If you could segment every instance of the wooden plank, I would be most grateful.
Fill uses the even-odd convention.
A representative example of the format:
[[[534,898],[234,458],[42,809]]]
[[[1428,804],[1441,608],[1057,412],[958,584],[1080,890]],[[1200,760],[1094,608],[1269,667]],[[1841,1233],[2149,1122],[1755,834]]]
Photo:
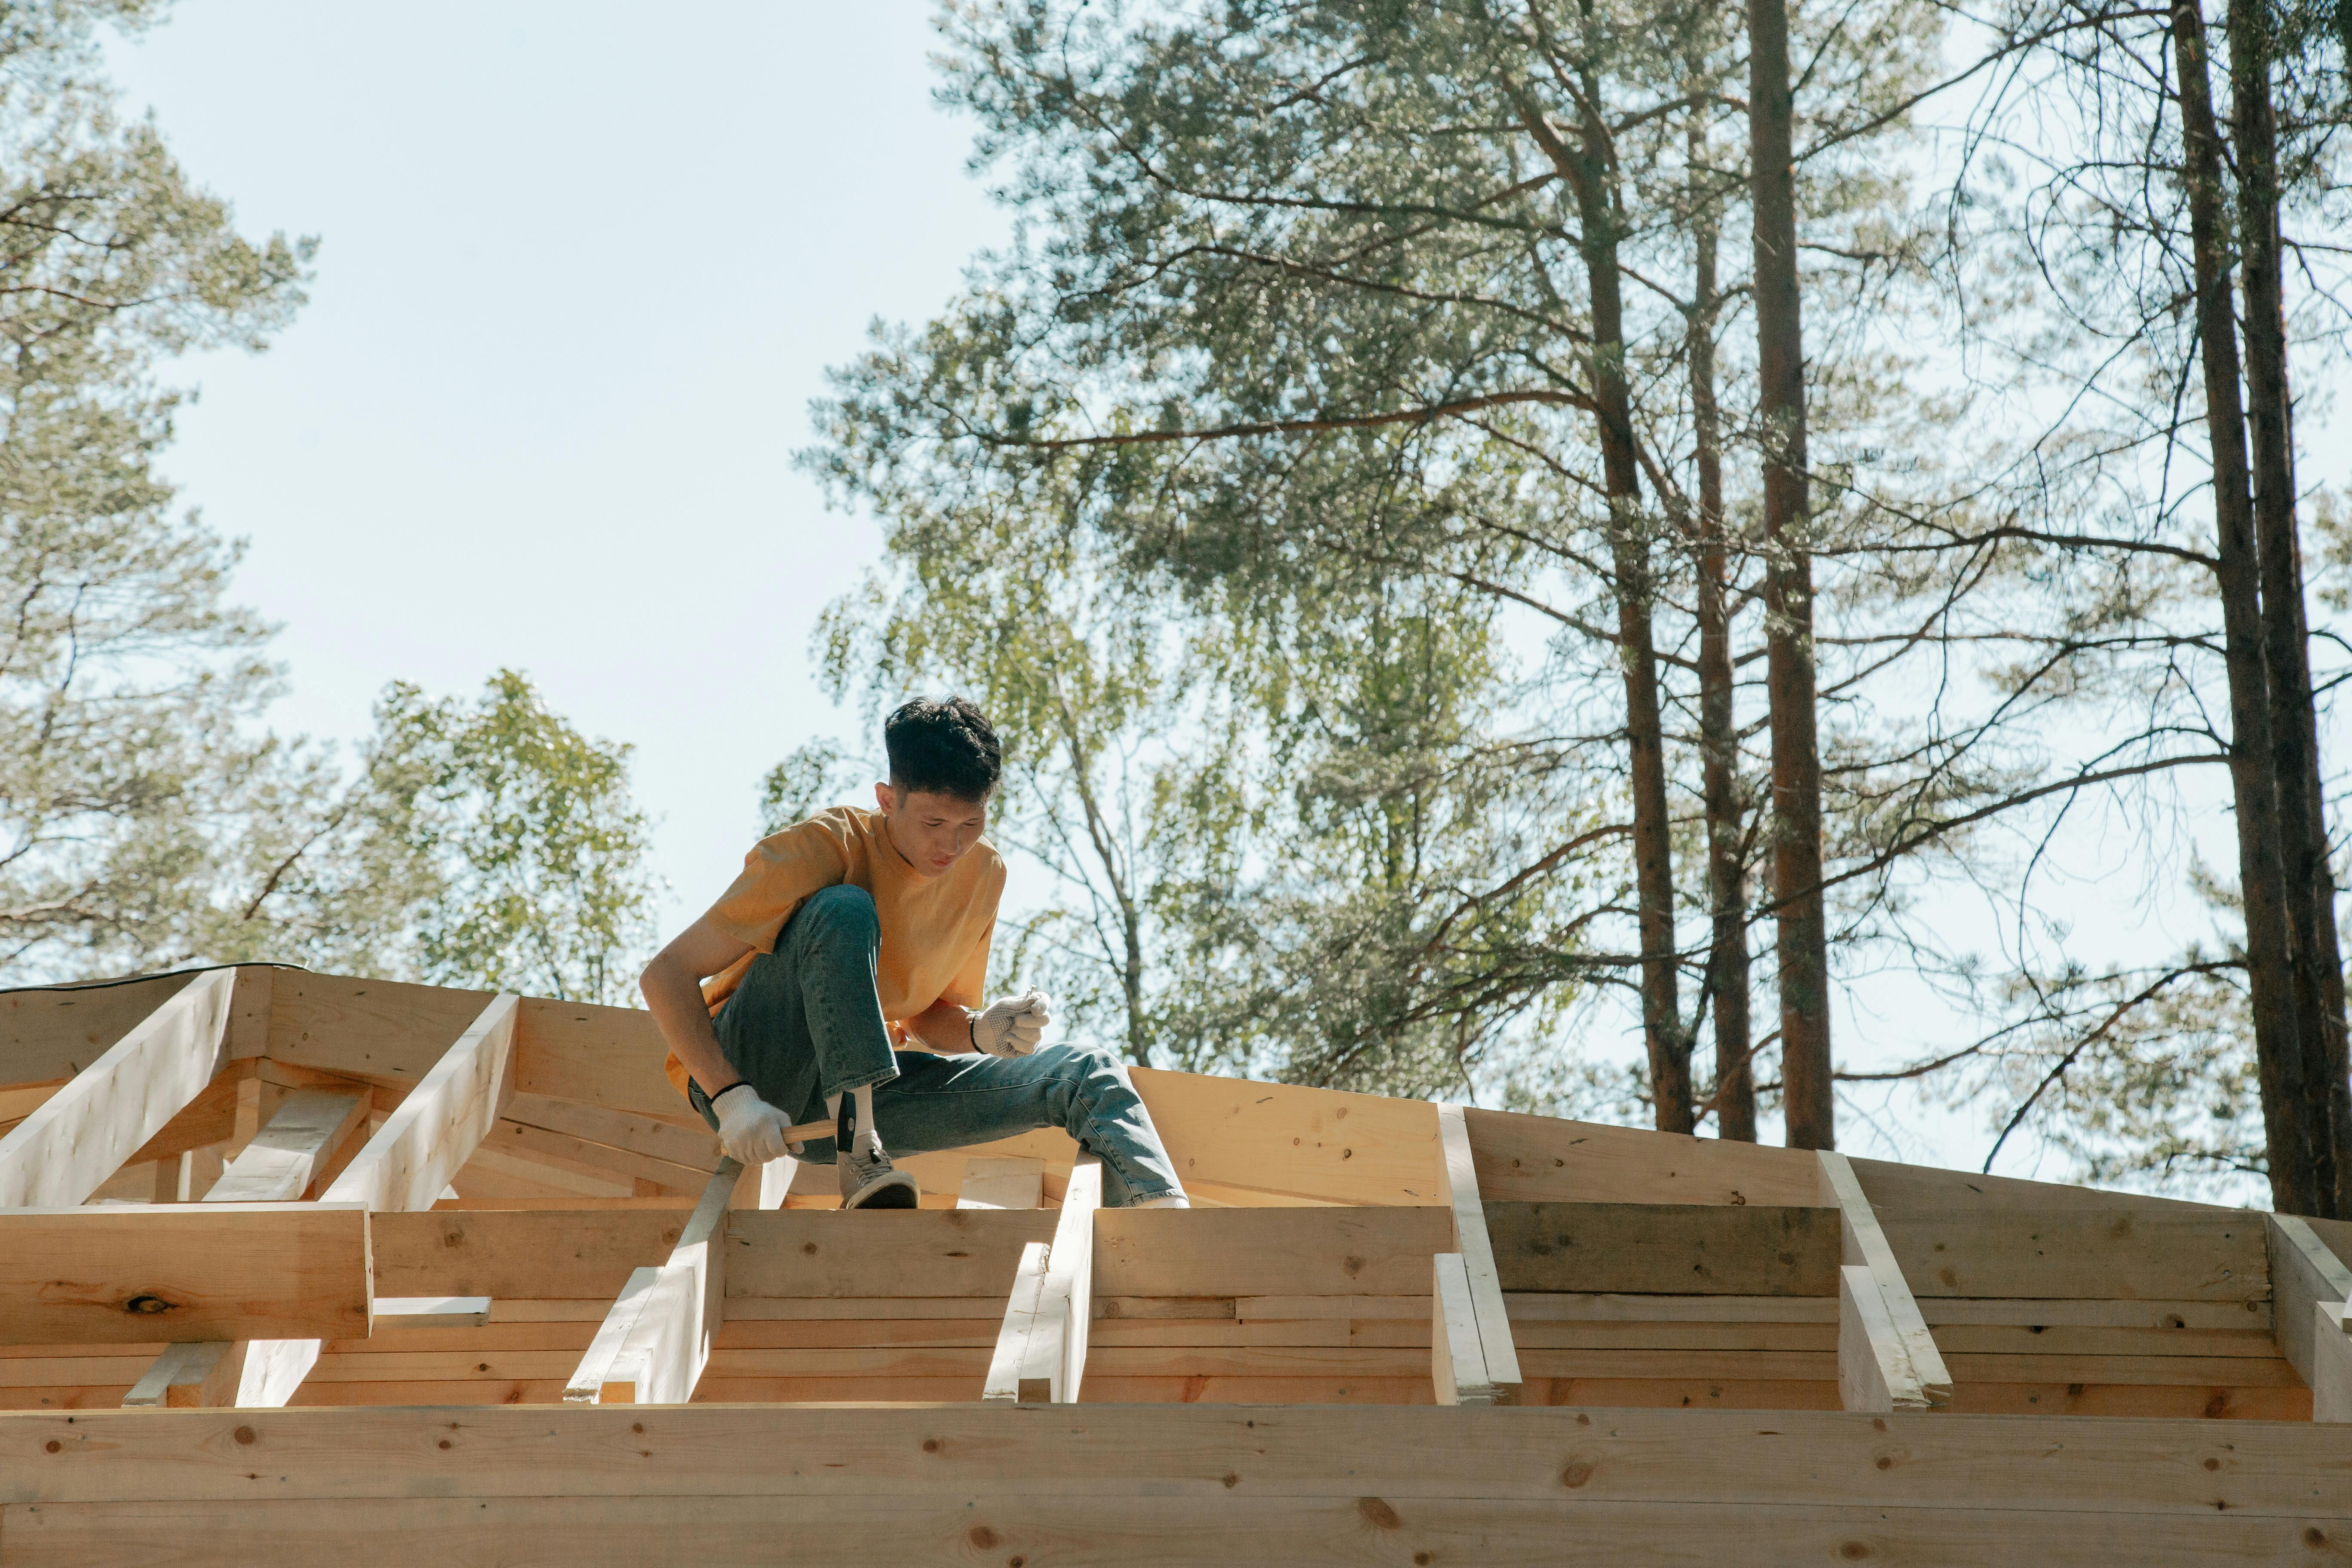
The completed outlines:
[[[1209,1211],[1118,1209],[1102,1212],[1097,1229],[1097,1290],[1114,1296],[1415,1295],[1426,1300],[1431,1256],[1452,1247],[1453,1220],[1447,1208],[1430,1206],[1234,1209]]]
[[[293,1091],[204,1194],[204,1202],[297,1202],[310,1189],[327,1160],[363,1121],[371,1102],[357,1093],[309,1089]]]
[[[1895,1510],[1946,1508],[1968,1499],[2075,1518],[2075,1531],[2096,1539],[2100,1516],[2225,1517],[2351,1517],[2352,1431],[2296,1426],[2108,1418],[1781,1411],[1764,1423],[1737,1412],[1517,1407],[1465,1414],[1430,1407],[1251,1410],[1179,1405],[1019,1409],[978,1402],[944,1407],[779,1410],[734,1407],[485,1408],[458,1415],[425,1408],[0,1414],[0,1504],[390,1499],[665,1497],[688,1509],[717,1494],[784,1500],[843,1495],[1097,1498],[1108,1483],[1149,1481],[1168,1496],[1210,1510],[1236,1496],[1442,1497],[1464,1492],[1500,1500],[1710,1502],[1751,1510],[1820,1504]],[[779,1463],[777,1444],[786,1441],[824,1463]]]
[[[1804,1206],[1818,1203],[1818,1175],[1808,1152],[1519,1113],[1472,1109],[1465,1111],[1481,1192],[1489,1201]]]
[[[369,1321],[369,1225],[366,1211],[352,1205],[275,1204],[228,1207],[175,1205],[0,1211],[0,1342],[84,1344],[223,1340],[294,1333],[337,1337],[366,1334]]]
[[[1475,1344],[1454,1344],[1449,1353],[1469,1354],[1483,1365],[1483,1373],[1471,1381],[1491,1403],[1509,1403],[1516,1399],[1520,1375],[1493,1247],[1479,1192],[1470,1136],[1460,1106],[1441,1105],[1438,1110],[1442,1176],[1454,1228],[1454,1248],[1461,1259],[1476,1332]]]
[[[634,1403],[635,1381],[619,1374],[620,1355],[661,1278],[658,1267],[648,1265],[634,1268],[605,1314],[591,1342],[564,1386],[563,1399],[568,1404]]]
[[[2231,1302],[2267,1300],[2271,1292],[2264,1223],[2257,1214],[2180,1205],[2107,1210],[2066,1206],[2036,1213],[1972,1208],[1936,1212],[1878,1210],[1883,1231],[1903,1274],[1916,1297],[2012,1297]]]
[[[372,1210],[411,1212],[428,1208],[484,1138],[496,1119],[508,1084],[507,1069],[520,998],[502,994],[492,1000],[440,1058],[323,1196],[329,1201],[365,1203]]]
[[[707,1133],[707,1129],[662,1072],[667,1047],[649,1015],[641,1009],[532,997],[524,1000],[518,1040],[516,1083],[520,1091],[560,1097]]]
[[[512,1299],[598,1300],[609,1305],[634,1268],[649,1259],[665,1258],[683,1231],[689,1211],[680,1206],[520,1210],[440,1210],[408,1215],[377,1214],[371,1219],[377,1289],[385,1295],[484,1295],[501,1301]],[[748,1215],[740,1215],[730,1233],[740,1244]],[[810,1215],[792,1218],[853,1220],[857,1216]],[[746,1258],[730,1258],[730,1267],[740,1268]]]
[[[1867,1268],[1848,1264],[1841,1268],[1839,1331],[1836,1365],[1841,1404],[1846,1410],[1874,1412],[1930,1407],[1928,1401],[1874,1279]]]
[[[1465,1262],[1458,1253],[1434,1254],[1431,1323],[1431,1368],[1436,1400],[1440,1405],[1488,1406],[1497,1403],[1487,1364],[1480,1349],[1480,1327]]]
[[[1506,1291],[1832,1296],[1837,1291],[1838,1211],[1819,1207],[1488,1202],[1484,1205],[1501,1284]]]
[[[378,1297],[373,1302],[375,1320],[373,1337],[382,1337],[385,1332],[443,1328],[472,1328],[486,1325],[491,1321],[493,1302],[488,1297]]]
[[[504,1115],[513,1121],[702,1172],[706,1174],[715,1171],[723,1155],[711,1131],[698,1122],[689,1128],[670,1121],[546,1094],[519,1091],[509,1100]],[[527,1003],[524,1016],[531,1016]]]
[[[1916,1391],[1931,1405],[1948,1403],[1953,1381],[1871,1204],[1845,1156],[1827,1150],[1817,1152],[1825,1192],[1840,1212],[1843,1266],[1865,1268],[1883,1300],[1884,1317],[1891,1324],[1902,1353],[1892,1370],[1901,1374],[1890,1382],[1890,1397],[1902,1407]],[[1841,1287],[1841,1334],[1849,1323],[1866,1332],[1874,1330],[1880,1315],[1864,1307],[1854,1317],[1847,1317],[1843,1302],[1853,1280],[1848,1274]],[[1878,1360],[1879,1348],[1874,1344],[1868,1353]],[[1856,1347],[1857,1364],[1863,1352]]]
[[[958,1197],[959,1208],[1036,1209],[1042,1203],[1044,1168],[1042,1161],[1019,1157],[975,1156],[971,1159]]]
[[[218,969],[198,976],[164,1002],[0,1140],[0,1208],[65,1207],[81,1204],[212,1081],[221,1065],[235,973]]]
[[[776,1210],[784,1206],[798,1172],[799,1162],[789,1154],[761,1164],[759,1171],[755,1207],[761,1210]]]
[[[1031,1335],[1031,1350],[1048,1355],[1043,1367],[1033,1359],[1022,1364],[1024,1386],[1041,1373],[1046,1376],[1054,1403],[1077,1403],[1088,1358],[1096,1247],[1096,1220],[1100,1209],[1102,1173],[1099,1158],[1090,1153],[1080,1156],[1073,1169],[1057,1215],[1039,1311],[1048,1325],[1046,1333]]]
[[[1040,1383],[1023,1376],[1031,1364],[1033,1342],[1050,1337],[1045,1298],[1050,1247],[1045,1242],[1025,1243],[993,1345],[982,1395],[983,1401],[1047,1403],[1052,1397],[1050,1375]]]
[[[780,1210],[739,1213],[730,1224],[727,1291],[734,1297],[967,1297],[1001,1291],[1014,1271],[1025,1242],[1052,1238],[1058,1216],[1055,1211],[945,1210],[902,1212]],[[1199,1218],[1178,1211],[1148,1211],[1149,1215]],[[1124,1210],[1105,1215],[1105,1221],[1136,1213]]]
[[[2352,1423],[2352,1341],[2345,1333],[2346,1303],[2319,1301],[2313,1305],[2314,1329],[2312,1339],[2313,1368],[2306,1379],[2313,1394],[2312,1421],[2331,1424]]]
[[[374,1211],[410,1212],[429,1209],[473,1152],[494,1121],[508,1086],[508,1068],[518,999],[509,994],[496,996],[404,1098],[397,1108],[321,1194],[321,1204],[358,1204]],[[240,1406],[278,1406],[291,1398],[316,1363],[323,1337],[257,1340],[247,1352],[237,1396]],[[273,1049],[285,1031],[273,1018]],[[281,999],[289,987],[276,987]]]
[[[640,1195],[658,1195],[649,1191],[656,1184],[640,1184],[635,1177],[608,1168],[589,1166],[535,1152],[520,1152],[486,1142],[473,1150],[463,1166],[453,1173],[448,1186],[495,1195],[501,1192],[544,1193],[587,1198],[624,1198]]]
[[[447,1054],[450,1041],[458,1038],[495,999],[492,993],[285,970],[273,975],[268,1057],[278,1063],[356,1077],[375,1083],[408,1088],[419,1084]]]
[[[1702,1564],[1727,1561],[1977,1563],[2110,1565],[2118,1562],[2278,1563],[2301,1560],[2345,1533],[2324,1504],[2290,1518],[2107,1515],[2098,1531],[2057,1535],[2046,1512],[1959,1507],[1882,1511],[1862,1507],[1742,1507],[1426,1498],[1402,1509],[1383,1498],[1234,1497],[1213,1507],[1131,1486],[1094,1498],[971,1499],[929,1494],[829,1496],[795,1511],[792,1527],[823,1539],[855,1541],[871,1559],[887,1563],[1118,1563],[1125,1568],[1192,1568],[1202,1563],[1358,1565],[1369,1561],[1523,1564],[1560,1563],[1563,1535],[1572,1531],[1576,1561]],[[64,1568],[157,1560],[199,1568],[317,1561],[365,1539],[372,1563],[431,1565],[462,1561],[537,1564],[674,1561],[774,1562],[778,1523],[772,1502],[721,1496],[685,1505],[630,1499],[497,1499],[461,1510],[425,1498],[345,1504],[280,1500],[182,1505],[182,1512],[146,1503],[35,1505],[9,1514],[8,1530],[30,1560]]]
[[[1800,1297],[1696,1296],[1587,1292],[1506,1293],[1506,1306],[1515,1322],[1576,1321],[1688,1323],[1780,1323],[1836,1324],[1839,1313],[1833,1300]]]
[[[14,1086],[68,1080],[91,1065],[198,976],[185,972],[127,981],[84,983],[0,992],[0,1083]]]
[[[656,1184],[666,1190],[699,1194],[717,1164],[698,1166],[682,1164],[532,1125],[503,1116],[490,1128],[476,1155],[489,1152],[551,1164],[567,1171],[589,1173],[627,1188],[633,1182]]]
[[[216,1407],[233,1403],[243,1366],[244,1345],[236,1342],[217,1341],[173,1344],[163,1351],[121,1401],[123,1407],[150,1409]]]
[[[2298,1216],[2266,1214],[2263,1218],[2278,1344],[2284,1354],[2307,1384],[2317,1386],[2313,1330],[2318,1319],[2313,1309],[2324,1302],[2340,1307],[2352,1297],[2352,1273],[2305,1221]]]
[[[1928,1297],[1918,1302],[1928,1324],[1992,1324],[2209,1330],[2239,1329],[2269,1331],[2273,1322],[2268,1300],[2220,1301],[2137,1300],[2014,1298],[1984,1300]]]
[[[730,1200],[745,1167],[728,1158],[712,1175],[665,1264],[635,1270],[565,1386],[566,1403],[683,1403],[689,1399],[709,1359],[720,1318],[726,1258],[723,1246]]]
[[[1336,1090],[1132,1068],[1129,1075],[1187,1188],[1196,1180],[1349,1204],[1434,1205],[1442,1202],[1434,1110],[1429,1103]],[[1415,1259],[1413,1289],[1420,1289],[1429,1268],[1425,1258]]]

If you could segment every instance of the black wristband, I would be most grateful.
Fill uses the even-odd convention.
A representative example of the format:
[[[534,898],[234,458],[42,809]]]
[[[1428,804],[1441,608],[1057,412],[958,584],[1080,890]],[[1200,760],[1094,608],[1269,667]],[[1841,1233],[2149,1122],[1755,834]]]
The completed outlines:
[[[750,1087],[749,1080],[739,1079],[715,1092],[705,1091],[705,1100],[715,1107],[717,1100],[724,1094],[738,1088]]]

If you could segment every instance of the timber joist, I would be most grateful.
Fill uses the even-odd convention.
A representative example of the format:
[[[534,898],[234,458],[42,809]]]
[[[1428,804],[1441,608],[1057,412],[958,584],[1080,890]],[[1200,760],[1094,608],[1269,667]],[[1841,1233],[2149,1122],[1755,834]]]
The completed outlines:
[[[735,1167],[667,1083],[650,1020],[629,1010],[258,968],[0,994],[0,1563],[297,1561],[363,1528],[382,1561],[636,1561],[698,1548],[763,1562],[814,1528],[840,1528],[885,1561],[1356,1561],[1554,1560],[1563,1529],[1592,1553],[1869,1558],[2074,1561],[2341,1552],[2352,1543],[2352,1504],[2336,1483],[2352,1454],[2352,1226],[1338,1091],[1133,1069],[1194,1206],[1106,1209],[1100,1166],[1058,1131],[901,1159],[926,1192],[919,1213],[839,1213],[829,1168]]]

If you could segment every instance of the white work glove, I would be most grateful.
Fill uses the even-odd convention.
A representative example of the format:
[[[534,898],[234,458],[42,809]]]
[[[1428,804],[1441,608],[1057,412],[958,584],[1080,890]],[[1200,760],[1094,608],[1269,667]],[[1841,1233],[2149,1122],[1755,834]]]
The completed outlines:
[[[1034,988],[1021,994],[999,999],[971,1018],[971,1035],[975,1050],[1002,1058],[1024,1057],[1034,1051],[1051,1018],[1052,999],[1044,993]]]
[[[784,1113],[765,1101],[748,1082],[732,1086],[709,1102],[719,1117],[719,1137],[727,1154],[747,1167],[761,1165],[782,1156],[786,1151],[785,1134],[791,1124]]]

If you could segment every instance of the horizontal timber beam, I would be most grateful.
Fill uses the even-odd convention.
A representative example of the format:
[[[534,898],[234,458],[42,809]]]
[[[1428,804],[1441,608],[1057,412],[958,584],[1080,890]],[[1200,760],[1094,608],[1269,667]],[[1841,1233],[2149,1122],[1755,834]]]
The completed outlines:
[[[2352,1433],[2305,1425],[1934,1413],[1748,1412],[1525,1407],[1467,1412],[1424,1406],[1296,1406],[1279,1412],[1185,1405],[1036,1409],[971,1402],[898,1408],[727,1406],[383,1408],[135,1412],[102,1410],[0,1413],[0,1506],[36,1504],[356,1500],[649,1497],[688,1511],[712,1498],[1100,1496],[1107,1487],[1140,1481],[1205,1510],[1239,1496],[1378,1497],[1411,1518],[1410,1500],[1465,1495],[1570,1505],[1549,1518],[1563,1531],[1589,1502],[1706,1502],[1767,1511],[1780,1505],[1966,1510],[1968,1504],[2038,1510],[2050,1544],[2104,1545],[2101,1516],[2160,1515],[2185,1531],[2221,1514],[2314,1521],[2337,1541],[2352,1503],[2341,1479],[2352,1458]],[[828,1463],[778,1463],[782,1443]],[[1984,1560],[1947,1550],[1925,1561]],[[2283,1559],[2322,1556],[2297,1543]]]
[[[0,1344],[145,1343],[295,1335],[358,1339],[370,1331],[369,1215],[355,1205],[289,1204],[221,1205],[169,1205],[0,1211]]]

